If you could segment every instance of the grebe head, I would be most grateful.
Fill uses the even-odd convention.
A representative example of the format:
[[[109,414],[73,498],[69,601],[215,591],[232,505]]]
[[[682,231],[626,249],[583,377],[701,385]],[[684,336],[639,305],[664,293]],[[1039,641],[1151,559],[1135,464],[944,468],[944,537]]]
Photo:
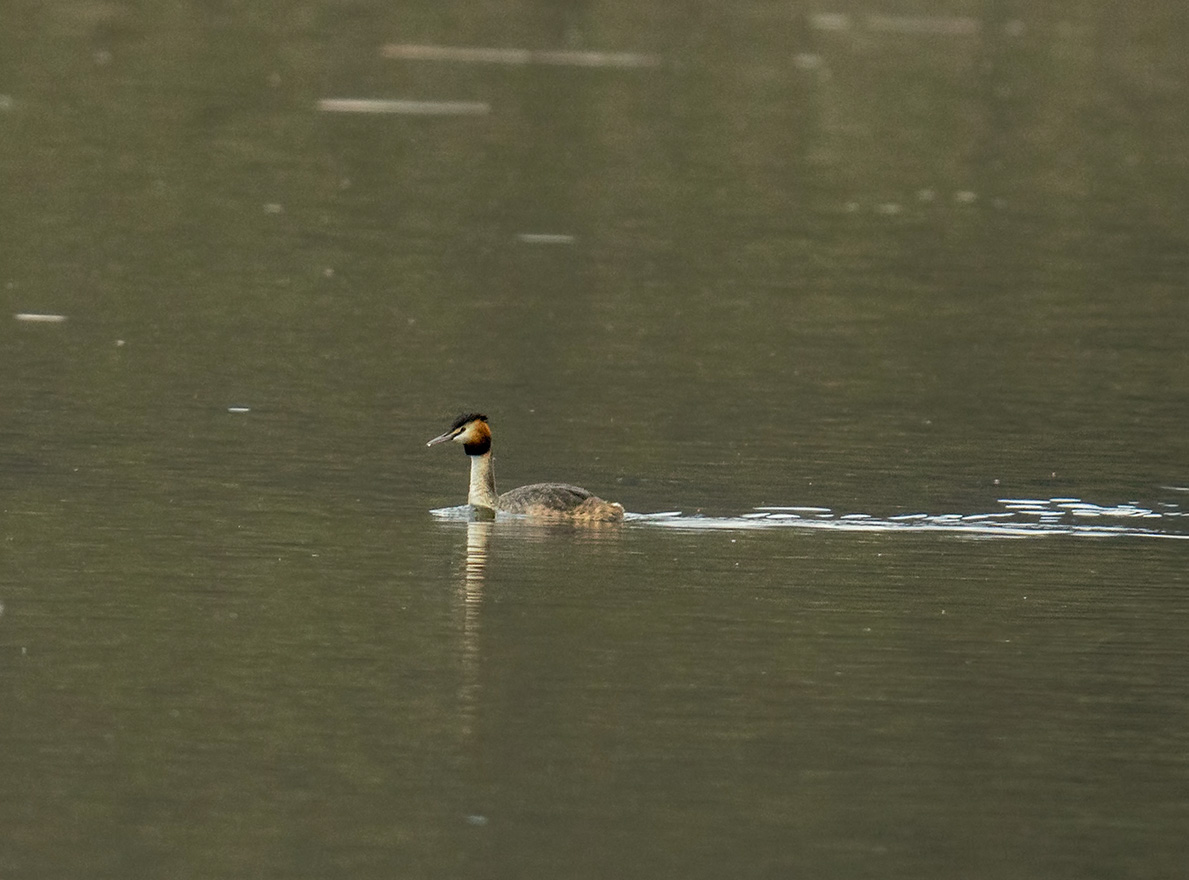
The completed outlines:
[[[466,413],[457,418],[448,431],[429,441],[427,447],[450,441],[461,443],[467,455],[474,456],[484,455],[491,449],[491,433],[487,423],[487,416],[479,413]]]

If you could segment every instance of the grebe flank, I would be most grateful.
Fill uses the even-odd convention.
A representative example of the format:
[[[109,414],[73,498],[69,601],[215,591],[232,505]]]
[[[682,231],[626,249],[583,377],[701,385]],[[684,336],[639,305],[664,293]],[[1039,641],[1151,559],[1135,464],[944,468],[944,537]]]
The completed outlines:
[[[563,483],[541,483],[525,486],[497,495],[495,487],[491,448],[492,438],[486,414],[468,413],[459,416],[445,433],[427,442],[427,446],[453,441],[461,444],[471,463],[468,503],[475,508],[492,512],[501,511],[537,518],[607,522],[622,521],[625,509],[618,503],[607,502],[583,488]]]

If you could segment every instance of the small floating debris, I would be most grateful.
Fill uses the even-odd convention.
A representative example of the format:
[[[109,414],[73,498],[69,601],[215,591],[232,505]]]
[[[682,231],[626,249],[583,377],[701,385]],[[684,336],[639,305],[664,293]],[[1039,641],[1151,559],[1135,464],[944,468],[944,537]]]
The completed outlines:
[[[539,64],[588,67],[642,68],[655,67],[660,64],[659,56],[649,54],[621,52],[560,50],[536,50],[504,48],[459,47],[431,45],[390,44],[383,47],[381,51],[383,56],[391,59],[520,65]]]
[[[483,102],[451,101],[430,101],[386,99],[340,98],[328,98],[317,101],[317,109],[324,112],[374,114],[443,115],[484,115],[490,113],[490,104]]]
[[[525,233],[519,233],[516,238],[521,242],[531,244],[572,244],[575,240],[575,236],[567,234]]]
[[[924,36],[970,36],[980,32],[981,24],[977,18],[965,16],[940,16],[890,15],[870,14],[860,19],[861,25],[870,31],[877,32]],[[849,15],[835,13],[818,13],[809,16],[809,24],[814,30],[829,31],[846,31],[857,25]],[[1004,27],[1005,32],[1015,36],[1024,29],[1022,23],[1013,20]]]
[[[37,313],[16,313],[14,316],[16,320],[24,322],[37,323],[61,323],[67,321],[67,316],[59,314]]]
[[[844,14],[830,13],[817,13],[810,16],[810,23],[813,28],[819,30],[841,31],[851,28],[851,21],[849,16]]]
[[[957,36],[978,34],[981,24],[975,18],[959,16],[872,15],[866,17],[866,26],[873,31],[907,34]]]

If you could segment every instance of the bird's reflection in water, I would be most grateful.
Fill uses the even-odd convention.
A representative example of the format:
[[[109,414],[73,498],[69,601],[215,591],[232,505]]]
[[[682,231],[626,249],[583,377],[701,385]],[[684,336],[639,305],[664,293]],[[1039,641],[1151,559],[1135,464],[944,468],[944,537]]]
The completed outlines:
[[[481,655],[480,643],[482,602],[491,532],[493,525],[492,521],[472,521],[467,523],[466,552],[459,594],[461,600],[462,630],[461,652],[462,678],[459,695],[462,714],[463,734],[468,737],[473,731],[479,696]]]
[[[472,521],[467,524],[467,538],[464,583],[467,604],[477,603],[480,598],[486,574],[488,548],[493,525],[492,521]],[[476,595],[471,595],[473,589]]]
[[[473,733],[481,695],[482,641],[482,621],[484,590],[486,585],[488,561],[493,542],[501,539],[510,545],[508,549],[522,558],[530,547],[540,548],[544,553],[564,552],[575,544],[617,542],[622,536],[621,524],[576,525],[564,522],[536,522],[530,519],[516,518],[506,519],[478,518],[467,520],[465,555],[461,566],[457,608],[460,633],[459,655],[461,668],[461,683],[459,689],[462,734],[467,737]],[[499,538],[493,537],[498,530]]]

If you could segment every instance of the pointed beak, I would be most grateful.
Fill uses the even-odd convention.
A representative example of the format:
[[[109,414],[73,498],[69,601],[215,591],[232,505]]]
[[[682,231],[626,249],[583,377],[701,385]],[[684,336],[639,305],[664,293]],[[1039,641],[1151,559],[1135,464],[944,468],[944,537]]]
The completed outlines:
[[[450,441],[454,439],[457,433],[456,431],[449,431],[427,442],[427,447]]]

